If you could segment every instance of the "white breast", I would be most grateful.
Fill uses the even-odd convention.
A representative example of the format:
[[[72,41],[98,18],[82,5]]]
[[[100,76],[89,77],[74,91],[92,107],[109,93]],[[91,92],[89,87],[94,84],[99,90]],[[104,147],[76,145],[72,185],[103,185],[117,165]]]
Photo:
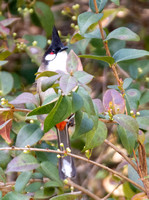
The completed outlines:
[[[61,51],[63,52],[59,52],[56,56],[56,58],[51,61],[49,61],[48,65],[46,67],[47,69],[45,70],[51,71],[55,71],[60,70],[64,72],[67,72],[66,67],[67,53],[66,51]]]

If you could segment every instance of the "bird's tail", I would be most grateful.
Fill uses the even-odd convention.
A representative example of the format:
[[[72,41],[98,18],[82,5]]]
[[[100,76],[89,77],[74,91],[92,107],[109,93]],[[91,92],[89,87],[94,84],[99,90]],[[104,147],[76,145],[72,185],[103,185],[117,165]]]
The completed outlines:
[[[65,179],[69,177],[70,178],[75,177],[76,173],[76,170],[74,164],[73,158],[70,156],[64,156],[66,155],[59,157],[59,174],[61,179]],[[70,144],[69,134],[68,130],[69,126],[69,122],[66,122],[64,121],[56,125],[58,141],[58,148],[62,151],[67,148],[71,149]]]

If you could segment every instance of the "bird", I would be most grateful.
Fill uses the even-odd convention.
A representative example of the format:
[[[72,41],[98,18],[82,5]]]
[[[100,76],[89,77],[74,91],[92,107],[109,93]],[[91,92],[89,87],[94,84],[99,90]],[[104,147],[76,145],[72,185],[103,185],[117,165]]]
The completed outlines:
[[[57,30],[55,26],[53,27],[52,36],[52,40],[51,44],[45,52],[42,59],[42,62],[38,70],[38,72],[51,71],[56,72],[60,71],[64,73],[67,73],[66,67],[67,55],[68,57],[67,51],[68,47],[64,45],[61,41]],[[56,128],[58,143],[58,148],[62,151],[67,149],[71,149],[70,144],[69,132],[69,128],[74,120],[74,116],[70,116],[70,118],[62,122],[61,122],[55,126]],[[72,178],[76,176],[76,169],[75,167],[73,158],[69,156],[65,155],[64,156],[60,156],[59,161],[59,175],[62,180],[66,179],[67,178]],[[39,96],[41,103],[45,100],[46,97],[51,95],[55,91],[51,88],[43,92],[41,88],[42,82],[42,81],[48,77],[40,77],[37,81],[37,92]],[[43,120],[45,118],[44,114],[43,116]]]

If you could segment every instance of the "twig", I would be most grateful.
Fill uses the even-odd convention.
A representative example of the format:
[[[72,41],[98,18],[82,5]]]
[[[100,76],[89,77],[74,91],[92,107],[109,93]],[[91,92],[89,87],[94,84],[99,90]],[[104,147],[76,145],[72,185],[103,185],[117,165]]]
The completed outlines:
[[[27,113],[32,111],[28,109],[15,108],[11,109],[13,108],[0,108],[0,113],[1,111],[5,112],[3,111],[9,111],[20,112],[24,112]]]
[[[103,198],[100,200],[105,200],[110,197],[117,188],[122,184],[124,183],[121,181],[120,181],[116,187],[109,193]]]
[[[106,139],[105,138],[104,143],[106,143],[108,145],[121,155],[133,168],[138,172],[138,171],[137,167],[131,159],[126,155],[118,148],[109,141]]]
[[[103,28],[100,20],[99,19],[98,23],[101,35],[103,41],[104,47],[106,51],[106,55],[110,57],[111,57],[111,54],[108,46],[108,42],[103,40],[105,39],[104,35]],[[122,94],[124,94],[124,90],[122,84],[122,82],[119,77],[118,73],[116,69],[116,64],[113,64],[111,67],[113,71],[115,77],[119,86],[121,86],[121,90]],[[96,13],[97,15],[99,12],[96,0],[93,0]]]
[[[118,123],[112,120],[110,120],[99,118],[99,121],[101,121],[105,123]]]
[[[67,155],[73,157],[84,161],[97,166],[106,170],[110,172],[127,181],[131,183],[137,187],[141,190],[145,192],[146,192],[144,188],[138,184],[133,181],[122,174],[114,170],[109,168],[109,167],[103,165],[95,162],[95,161],[90,160],[84,157],[70,153],[67,153]],[[47,152],[61,154],[66,154],[66,152],[64,151],[59,151],[50,149],[46,149],[32,148],[27,148],[17,147],[11,146],[13,147],[2,147],[1,146],[0,151],[5,150],[21,151],[29,151],[27,150],[32,151],[34,151]]]
[[[77,189],[81,191],[85,194],[89,196],[93,199],[98,200],[102,200],[100,198],[89,191],[83,187],[73,182],[69,179],[67,179],[68,181],[67,185],[72,186]]]

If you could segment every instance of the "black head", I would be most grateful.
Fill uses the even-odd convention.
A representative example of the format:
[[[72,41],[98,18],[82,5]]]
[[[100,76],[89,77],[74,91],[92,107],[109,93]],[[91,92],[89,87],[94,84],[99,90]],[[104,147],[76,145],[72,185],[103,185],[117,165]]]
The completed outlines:
[[[52,42],[51,44],[45,53],[43,57],[43,61],[44,59],[48,54],[53,55],[53,58],[55,54],[55,57],[57,53],[65,50],[69,48],[68,47],[63,45],[63,43],[61,41],[57,31],[54,25],[52,35]]]

